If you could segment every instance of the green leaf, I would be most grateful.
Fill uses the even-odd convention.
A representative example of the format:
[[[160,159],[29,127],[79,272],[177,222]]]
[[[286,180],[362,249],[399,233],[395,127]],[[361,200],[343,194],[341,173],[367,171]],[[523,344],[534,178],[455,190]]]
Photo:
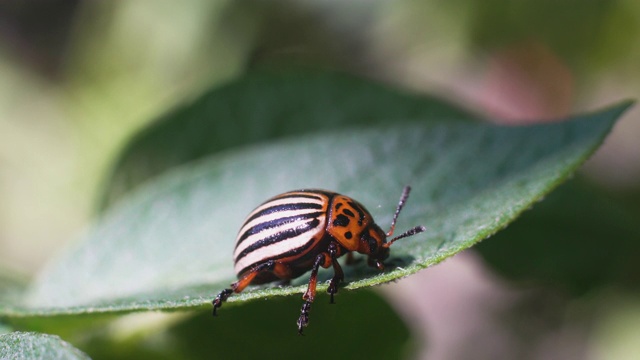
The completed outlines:
[[[392,249],[392,265],[383,274],[363,265],[348,268],[345,289],[356,289],[395,280],[442,261],[500,230],[570,175],[601,143],[615,121],[630,104],[624,103],[597,113],[579,116],[560,123],[521,127],[505,127],[483,124],[440,122],[406,123],[398,122],[393,125],[348,129],[303,136],[221,153],[198,162],[177,168],[136,191],[112,208],[81,240],[45,268],[33,285],[23,305],[5,309],[5,316],[18,317],[166,309],[209,309],[212,297],[234,279],[231,255],[237,230],[248,212],[267,197],[291,189],[306,187],[328,188],[352,196],[368,207],[381,227],[389,225],[402,185],[413,184],[413,192],[398,224],[398,231],[420,224],[427,226],[428,232],[397,242]],[[303,292],[302,286],[260,287],[229,298],[230,302]],[[318,290],[324,291],[327,285],[323,281]],[[305,283],[304,275],[296,284]]]
[[[12,331],[12,328],[7,325],[0,323],[0,335],[8,333]]]
[[[25,277],[17,274],[15,272],[0,268],[0,314],[2,314],[3,308],[9,304],[14,303],[19,303],[22,298],[25,289],[28,283]]]
[[[102,209],[139,184],[175,166],[227,149],[289,136],[343,128],[347,126],[392,123],[399,119],[448,119],[453,120],[472,119],[471,115],[437,100],[403,92],[377,83],[339,73],[306,71],[302,72],[270,73],[252,73],[224,86],[205,93],[191,103],[160,118],[155,123],[133,138],[120,155],[106,183],[101,202]]]
[[[13,332],[8,334],[0,334],[0,359],[25,360],[34,360],[41,359],[45,360],[56,359],[62,359],[66,360],[75,359],[89,359],[89,357],[63,340],[56,336],[44,334],[28,332]]]
[[[575,180],[564,185],[554,192],[541,204],[525,214],[503,231],[497,234],[490,241],[484,242],[476,248],[483,256],[488,263],[505,276],[514,280],[560,287],[574,294],[579,295],[598,287],[615,285],[637,289],[640,284],[640,275],[637,256],[640,252],[640,229],[637,224],[637,216],[601,190],[582,181]]]

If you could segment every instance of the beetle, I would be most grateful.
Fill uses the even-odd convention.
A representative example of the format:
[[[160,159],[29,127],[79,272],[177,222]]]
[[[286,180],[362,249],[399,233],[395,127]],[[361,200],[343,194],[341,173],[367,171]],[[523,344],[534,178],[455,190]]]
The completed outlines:
[[[279,280],[287,281],[298,277],[311,270],[308,286],[302,297],[304,301],[297,324],[299,334],[303,335],[303,329],[309,324],[309,312],[316,295],[317,275],[319,268],[333,267],[334,275],[330,281],[327,291],[330,295],[330,302],[334,304],[334,296],[338,291],[338,285],[344,278],[343,271],[337,259],[348,253],[347,262],[353,262],[353,252],[357,252],[368,256],[368,265],[383,271],[384,267],[383,261],[389,257],[389,247],[397,240],[425,231],[425,226],[417,226],[387,241],[393,234],[397,218],[408,198],[411,188],[407,185],[403,190],[389,230],[386,234],[374,221],[368,210],[358,202],[347,196],[328,191],[315,189],[290,191],[271,198],[260,205],[249,214],[240,229],[236,239],[234,254],[235,272],[239,280],[231,284],[231,287],[223,290],[213,299],[213,315],[216,316],[216,311],[232,293],[239,293],[251,284],[262,284]]]

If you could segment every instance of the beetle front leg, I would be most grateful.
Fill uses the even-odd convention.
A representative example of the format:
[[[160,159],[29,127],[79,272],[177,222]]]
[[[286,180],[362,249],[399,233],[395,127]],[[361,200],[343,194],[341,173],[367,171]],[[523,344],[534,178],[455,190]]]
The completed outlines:
[[[289,270],[283,265],[272,260],[270,260],[256,266],[239,280],[231,284],[231,288],[224,289],[218,294],[212,302],[213,308],[213,316],[217,316],[216,310],[221,307],[223,302],[233,293],[239,293],[245,289],[253,280],[260,273],[267,271],[275,271],[276,275],[280,272],[284,274]]]
[[[213,316],[217,316],[217,308],[221,307],[223,302],[226,301],[229,296],[233,293],[233,289],[229,288],[222,290],[215,298],[212,302],[213,308],[213,313],[212,311]]]
[[[316,292],[317,280],[317,274],[320,266],[327,262],[326,255],[323,253],[318,254],[313,265],[307,289],[302,298],[305,302],[302,307],[300,316],[297,322],[298,328],[298,334],[303,336],[303,328],[307,326],[309,321],[309,311],[314,300]]]
[[[344,280],[344,274],[342,269],[340,265],[337,260],[338,254],[338,249],[336,244],[332,242],[329,246],[328,251],[331,258],[332,263],[334,271],[334,275],[329,284],[327,291],[330,295],[330,303],[333,304],[334,302],[334,296],[338,291],[338,286],[340,282]]]

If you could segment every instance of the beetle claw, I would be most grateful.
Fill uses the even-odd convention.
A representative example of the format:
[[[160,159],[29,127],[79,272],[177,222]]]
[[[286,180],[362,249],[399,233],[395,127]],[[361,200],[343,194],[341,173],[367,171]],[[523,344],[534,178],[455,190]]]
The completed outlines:
[[[212,311],[213,316],[217,316],[216,312],[217,308],[221,307],[223,302],[224,302],[233,291],[232,289],[225,289],[220,292],[212,302],[213,308],[213,313]]]
[[[303,335],[303,329],[308,325],[309,321],[309,311],[311,307],[311,302],[306,300],[301,309],[301,314],[297,322],[298,328],[298,333],[299,335]]]
[[[332,279],[328,287],[327,291],[330,295],[330,304],[334,304],[334,296],[338,291],[338,285],[341,280],[342,282],[342,278],[335,278],[333,279]]]

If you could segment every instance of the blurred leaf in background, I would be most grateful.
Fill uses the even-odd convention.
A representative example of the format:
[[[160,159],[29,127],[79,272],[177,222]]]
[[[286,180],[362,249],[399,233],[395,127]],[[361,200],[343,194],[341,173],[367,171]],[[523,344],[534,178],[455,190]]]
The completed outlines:
[[[526,213],[508,228],[494,236],[491,241],[483,242],[477,248],[490,265],[494,266],[505,277],[547,285],[557,286],[577,296],[604,286],[626,287],[636,291],[640,286],[640,264],[637,259],[640,252],[640,228],[637,222],[637,215],[595,187],[578,179],[564,185],[531,211]]]
[[[225,312],[212,321],[210,311],[193,313],[188,318],[165,330],[153,329],[151,333],[133,342],[128,336],[116,341],[98,337],[85,345],[88,353],[95,354],[94,359],[174,359],[179,358],[192,359],[229,358],[240,359],[273,358],[293,359],[302,356],[309,359],[324,359],[328,356],[340,358],[357,358],[392,359],[409,357],[415,350],[409,331],[387,302],[371,291],[341,293],[339,303],[333,305],[320,300],[314,306],[313,327],[309,328],[304,337],[297,335],[295,324],[300,303],[299,297],[279,297],[247,303],[244,307],[225,307]],[[122,321],[122,329],[114,328],[116,332],[126,332],[127,321]],[[241,339],[251,342],[250,346]]]
[[[86,223],[90,216],[99,183],[113,155],[131,134],[154,116],[206,87],[228,78],[239,70],[246,56],[251,34],[234,33],[231,39],[219,26],[226,1],[204,1],[184,3],[160,1],[151,6],[140,3],[59,1],[43,3],[5,3],[0,6],[0,17],[8,24],[0,34],[0,93],[0,162],[0,189],[4,200],[0,205],[0,258],[15,267],[31,274],[50,253]],[[42,41],[55,49],[39,48]]]

